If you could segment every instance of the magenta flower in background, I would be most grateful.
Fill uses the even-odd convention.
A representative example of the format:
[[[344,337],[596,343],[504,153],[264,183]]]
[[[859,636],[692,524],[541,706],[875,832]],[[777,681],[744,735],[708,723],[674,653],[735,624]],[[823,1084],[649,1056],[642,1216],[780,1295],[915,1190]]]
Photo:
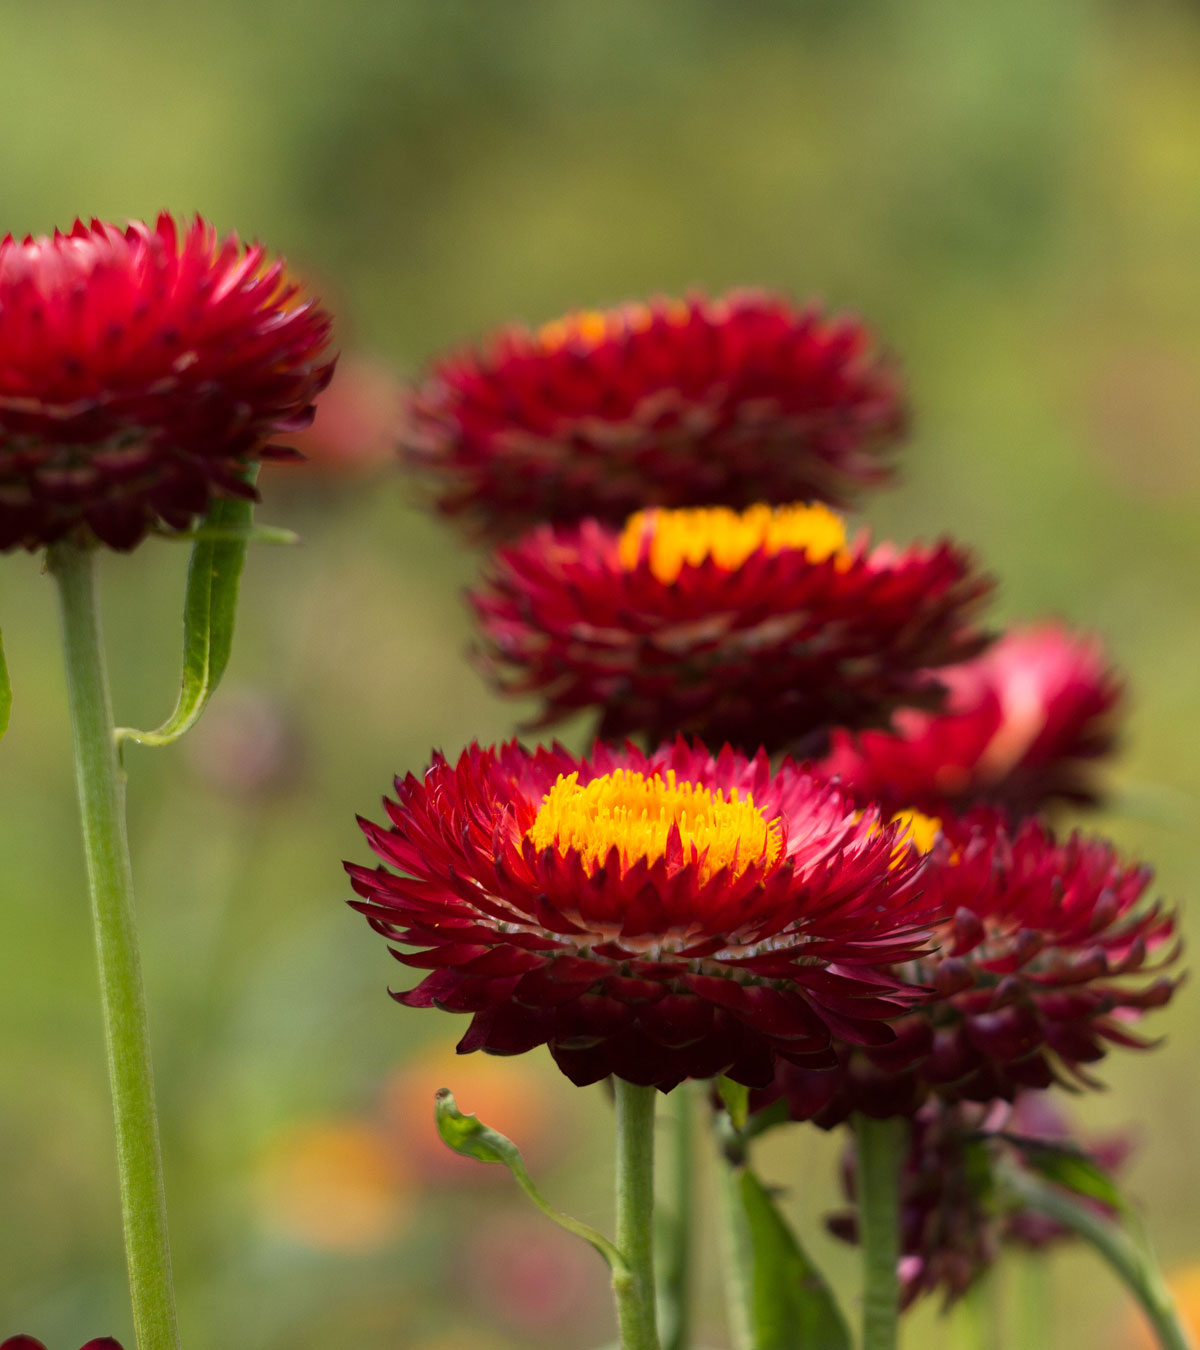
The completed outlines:
[[[943,711],[899,710],[891,731],[835,731],[831,750],[821,763],[825,772],[838,775],[851,793],[894,810],[911,807],[932,813],[963,810],[978,802],[993,803],[1019,817],[1059,800],[1085,805],[1098,799],[1093,766],[1113,749],[1123,689],[1097,639],[1050,622],[1010,631],[980,655],[961,665],[939,667],[935,676],[950,688]]]

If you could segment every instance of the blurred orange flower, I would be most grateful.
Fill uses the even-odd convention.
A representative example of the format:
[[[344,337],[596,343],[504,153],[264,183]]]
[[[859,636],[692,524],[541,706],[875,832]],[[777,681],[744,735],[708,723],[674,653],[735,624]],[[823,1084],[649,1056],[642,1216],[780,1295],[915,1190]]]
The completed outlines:
[[[1200,1262],[1177,1270],[1168,1276],[1167,1284],[1175,1299],[1183,1326],[1193,1339],[1200,1343]],[[1158,1350],[1158,1341],[1141,1311],[1131,1308],[1122,1337],[1118,1343],[1118,1350]]]
[[[559,1132],[564,1103],[559,1076],[547,1063],[524,1057],[495,1058],[484,1055],[459,1056],[452,1041],[425,1047],[391,1076],[384,1090],[384,1114],[393,1138],[399,1136],[413,1171],[434,1183],[455,1181],[473,1185],[503,1180],[508,1173],[453,1153],[439,1138],[434,1122],[434,1094],[442,1087],[452,1088],[461,1109],[513,1140],[532,1167],[544,1166],[554,1151],[552,1141]]]
[[[368,1250],[386,1243],[406,1226],[409,1216],[407,1169],[403,1167],[399,1150],[387,1131],[355,1120],[336,1118],[300,1123],[273,1142],[260,1163],[256,1187],[259,1212],[265,1224],[276,1232],[315,1249],[350,1252]]]

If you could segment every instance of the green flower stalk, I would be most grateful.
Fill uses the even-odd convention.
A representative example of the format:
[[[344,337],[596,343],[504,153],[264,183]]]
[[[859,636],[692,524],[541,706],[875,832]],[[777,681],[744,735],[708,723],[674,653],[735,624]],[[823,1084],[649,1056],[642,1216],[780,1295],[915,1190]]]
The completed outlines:
[[[95,562],[99,546],[127,552],[153,532],[183,537],[204,517],[189,575],[182,693],[174,715],[154,733],[121,732],[154,744],[170,744],[195,722],[220,678],[230,650],[238,581],[249,537],[257,463],[292,454],[272,439],[307,425],[335,364],[324,355],[331,320],[260,246],[220,237],[201,217],[184,226],[165,213],[153,224],[76,223],[68,234],[0,240],[0,551],[47,548],[47,569],[57,583],[72,733],[115,1119],[124,1233],[138,1350],[177,1350],[178,1340],[147,1016],[138,948],[121,770],[97,606]],[[0,659],[0,732],[12,699]]]
[[[118,763],[96,592],[94,551],[66,542],[51,547],[46,564],[58,587],[77,787],[81,810],[116,1134],[122,1209],[133,1315],[139,1350],[174,1350],[179,1346],[148,1026],[135,919],[132,877],[126,832],[123,776]]]

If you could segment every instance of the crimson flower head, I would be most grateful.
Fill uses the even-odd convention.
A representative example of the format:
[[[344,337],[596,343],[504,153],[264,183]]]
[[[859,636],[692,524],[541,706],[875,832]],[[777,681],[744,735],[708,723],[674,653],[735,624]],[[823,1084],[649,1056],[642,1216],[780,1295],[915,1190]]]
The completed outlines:
[[[769,1082],[775,1056],[800,1064],[829,1065],[831,1038],[880,1047],[894,1039],[888,1023],[922,995],[892,969],[922,954],[934,915],[921,884],[923,821],[883,823],[876,812],[855,812],[835,788],[788,762],[775,772],[762,753],[750,760],[726,747],[718,756],[680,740],[650,755],[600,746],[582,761],[558,747],[529,752],[515,743],[487,751],[473,745],[454,765],[438,755],[424,777],[396,780],[396,800],[384,802],[390,826],[359,822],[382,867],[347,866],[363,912],[403,964],[430,972],[414,989],[393,995],[400,1003],[472,1015],[458,1052],[522,1053],[545,1043],[566,1077],[581,1086],[611,1075],[667,1091],[684,1079],[726,1074],[748,1085]]]
[[[45,1345],[39,1340],[33,1337],[25,1335],[17,1335],[0,1342],[0,1350],[46,1350]],[[120,1343],[111,1337],[103,1337],[89,1340],[80,1350],[122,1350]]]
[[[849,543],[842,519],[823,505],[775,507],[760,504],[739,512],[723,507],[639,511],[619,530],[589,520],[576,527],[541,527],[495,556],[483,586],[472,595],[492,672],[506,691],[541,696],[541,726],[587,708],[599,709],[601,737],[639,736],[652,745],[682,732],[716,743],[810,752],[814,734],[821,744],[829,726],[884,725],[897,706],[938,704],[944,692],[933,667],[972,655],[984,642],[973,615],[990,587],[963,551],[948,543],[899,550],[887,544],[872,548],[864,535]]]
[[[772,1088],[755,1100],[755,1109],[783,1096],[793,1116],[830,1128],[856,1110],[878,1118],[912,1114],[933,1094],[948,1102],[1013,1100],[1021,1090],[1061,1085],[1099,1087],[1089,1068],[1114,1045],[1140,1049],[1151,1045],[1134,1030],[1145,1011],[1167,1004],[1180,980],[1161,973],[1177,956],[1175,915],[1158,903],[1142,903],[1152,875],[1148,867],[1124,863],[1106,841],[1074,835],[1061,843],[1035,818],[1011,827],[999,813],[980,807],[963,821],[945,820],[943,835],[934,843],[924,875],[927,896],[951,917],[939,931],[937,951],[914,964],[910,977],[935,991],[929,1001],[896,1024],[897,1037],[888,1047],[837,1045],[838,1069],[819,1075],[782,1063]]]
[[[836,732],[822,769],[838,776],[854,795],[894,810],[909,806],[933,813],[963,810],[977,802],[992,802],[1017,816],[1030,814],[1057,798],[1081,804],[1096,800],[1091,766],[1114,747],[1114,723],[1123,691],[1098,642],[1053,623],[1012,630],[971,662],[939,669],[936,676],[950,688],[945,708],[937,713],[908,708],[897,713],[892,731]]]
[[[69,234],[0,241],[0,549],[35,548],[74,533],[121,550],[133,547],[150,528],[184,529],[203,512],[212,496],[254,495],[244,476],[251,461],[287,454],[271,438],[308,425],[316,395],[329,382],[334,364],[324,353],[331,321],[258,245],[243,247],[233,234],[222,240],[200,217],[185,229],[164,213],[153,226],[77,222]]]
[[[902,435],[905,423],[900,381],[891,363],[877,355],[873,336],[854,319],[825,317],[815,305],[799,309],[779,295],[746,289],[713,299],[700,295],[572,314],[531,331],[520,326],[503,329],[479,351],[464,351],[439,362],[408,398],[400,439],[409,460],[432,477],[443,513],[466,516],[486,535],[503,538],[543,521],[567,523],[589,516],[616,523],[643,505],[681,506],[720,503],[734,507],[808,499],[844,503],[854,488],[887,477],[883,452]]]

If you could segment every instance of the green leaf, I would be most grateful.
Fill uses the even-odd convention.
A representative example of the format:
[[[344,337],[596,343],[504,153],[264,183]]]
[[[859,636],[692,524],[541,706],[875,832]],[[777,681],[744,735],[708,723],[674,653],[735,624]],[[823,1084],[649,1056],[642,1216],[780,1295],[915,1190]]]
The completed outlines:
[[[614,1245],[595,1229],[556,1210],[544,1199],[527,1172],[520,1152],[511,1140],[479,1121],[475,1115],[461,1113],[449,1089],[440,1089],[435,1095],[435,1121],[441,1139],[455,1152],[484,1163],[499,1163],[506,1166],[518,1184],[540,1210],[561,1227],[586,1241],[597,1250],[616,1274],[629,1276],[627,1264]]]
[[[301,535],[284,527],[259,524],[251,521],[241,524],[220,526],[203,523],[192,530],[171,535],[171,539],[197,541],[259,543],[273,545],[294,545],[301,542]]]
[[[746,1141],[753,1140],[770,1129],[790,1121],[790,1109],[786,1099],[781,1098],[750,1116],[743,1132]]]
[[[752,1171],[742,1168],[740,1186],[753,1263],[749,1310],[754,1350],[851,1350],[852,1343],[848,1326],[827,1283],[802,1248],[767,1191]]]
[[[253,501],[238,498],[214,500],[196,535],[188,573],[184,615],[184,642],[182,684],[174,712],[157,728],[147,732],[121,726],[116,732],[117,744],[128,738],[152,746],[169,745],[186,733],[197,721],[224,674],[231,652],[239,586],[249,541],[253,536]]]
[[[1069,1144],[1026,1139],[1006,1136],[1012,1144],[1019,1148],[1026,1166],[1055,1184],[1077,1195],[1097,1201],[1116,1213],[1125,1215],[1128,1208],[1113,1180],[1085,1151]]]
[[[5,660],[2,639],[0,637],[0,739],[4,735],[8,727],[10,718],[12,699],[11,685]]]
[[[743,1131],[746,1127],[749,1110],[749,1088],[722,1075],[718,1080],[717,1086],[722,1101],[736,1130]]]

